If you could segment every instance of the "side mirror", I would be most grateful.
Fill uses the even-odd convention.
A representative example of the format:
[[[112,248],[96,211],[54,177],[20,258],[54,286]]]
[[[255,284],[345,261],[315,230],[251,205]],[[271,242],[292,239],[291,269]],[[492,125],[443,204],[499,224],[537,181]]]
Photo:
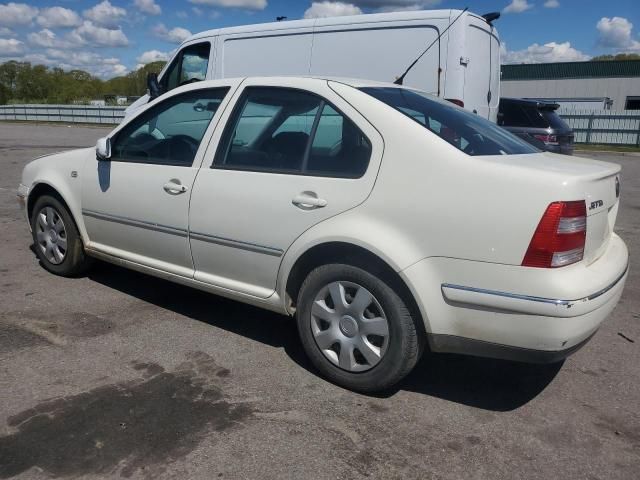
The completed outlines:
[[[163,93],[162,88],[158,81],[157,73],[150,72],[147,76],[147,84],[149,95],[149,101],[151,101],[158,97]]]
[[[96,157],[98,161],[106,161],[110,159],[111,155],[111,145],[109,137],[103,137],[98,140],[96,144]]]

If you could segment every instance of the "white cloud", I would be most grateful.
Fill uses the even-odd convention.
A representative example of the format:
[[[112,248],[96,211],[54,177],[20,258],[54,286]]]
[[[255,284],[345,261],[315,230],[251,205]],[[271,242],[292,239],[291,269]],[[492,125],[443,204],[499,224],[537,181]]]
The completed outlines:
[[[304,18],[308,19],[313,18],[321,18],[363,14],[362,10],[358,7],[352,4],[335,1],[322,1],[320,2],[313,2],[311,6],[304,12]]]
[[[162,13],[161,7],[153,0],[134,0],[134,5],[142,12],[152,15],[158,15]]]
[[[237,8],[249,10],[264,10],[267,6],[268,3],[267,0],[189,0],[189,2],[194,4],[201,5],[220,7],[231,8]]]
[[[179,44],[185,40],[193,34],[190,31],[184,28],[180,27],[175,27],[169,30],[164,24],[160,23],[154,27],[152,31],[157,37],[162,39],[168,42]]]
[[[0,37],[6,37],[14,35],[14,33],[11,29],[4,27],[0,27]]]
[[[176,16],[181,19],[185,19],[188,18],[188,13],[182,10],[177,12],[176,11]]]
[[[36,47],[49,48],[54,47],[57,41],[55,33],[50,30],[45,28],[38,32],[32,32],[27,35],[27,39],[29,44]]]
[[[521,13],[532,8],[533,8],[533,4],[529,4],[527,0],[513,0],[510,4],[503,9],[503,13]]]
[[[156,50],[149,50],[151,51],[146,51],[141,54],[136,60],[139,64],[145,65],[145,64],[157,61],[164,61],[168,60],[169,54],[168,52],[163,52]]]
[[[572,47],[570,42],[559,43],[555,42],[551,42],[541,45],[534,43],[525,49],[516,51],[508,51],[503,41],[501,48],[502,63],[508,64],[527,63],[546,63],[561,62],[584,61],[589,60],[590,56]]]
[[[9,39],[0,39],[0,58],[16,55],[23,53],[24,49],[24,44],[23,42],[13,38]]]
[[[98,26],[90,21],[84,21],[82,25],[72,31],[67,37],[75,44],[83,44],[87,43],[95,46],[104,47],[123,47],[129,44],[128,38],[120,28],[116,29],[111,29]]]
[[[26,25],[30,24],[38,13],[38,9],[23,3],[18,3],[10,2],[6,4],[0,4],[0,25],[9,26]]]
[[[602,47],[614,49],[620,52],[640,52],[640,42],[634,39],[633,34],[633,24],[625,18],[621,17],[614,17],[612,18],[604,17],[597,23],[596,27],[599,33],[598,41],[598,45]]]
[[[83,12],[85,18],[89,19],[95,24],[114,29],[118,27],[119,22],[125,18],[127,14],[126,10],[122,8],[114,6],[107,0],[106,0]]]
[[[547,8],[556,8],[560,7],[560,4],[558,0],[547,0],[546,2],[545,0],[544,7]]]
[[[73,27],[81,24],[80,16],[74,11],[66,8],[55,6],[57,7],[48,8],[41,10],[36,20],[39,25],[46,28]]]

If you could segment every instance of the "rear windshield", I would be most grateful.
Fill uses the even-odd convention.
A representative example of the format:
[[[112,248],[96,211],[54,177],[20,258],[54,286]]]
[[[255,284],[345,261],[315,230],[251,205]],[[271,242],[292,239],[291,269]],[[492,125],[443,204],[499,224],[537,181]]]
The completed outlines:
[[[559,130],[569,130],[570,128],[566,122],[559,116],[555,110],[541,109],[540,113],[545,119],[547,121],[551,128]]]
[[[445,102],[434,98],[428,94],[403,88],[383,87],[366,87],[361,90],[399,111],[423,126],[463,152],[473,156],[526,154],[537,153],[539,150],[489,121],[469,112]]]

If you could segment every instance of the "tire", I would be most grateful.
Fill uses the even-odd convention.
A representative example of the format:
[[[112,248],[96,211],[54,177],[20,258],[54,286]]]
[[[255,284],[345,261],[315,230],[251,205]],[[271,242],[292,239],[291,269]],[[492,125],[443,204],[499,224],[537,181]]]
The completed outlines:
[[[77,276],[87,270],[93,262],[85,253],[83,244],[76,225],[67,208],[57,196],[43,195],[36,200],[31,217],[31,226],[35,252],[43,267],[50,272],[60,276],[69,277]]]
[[[409,373],[418,361],[422,345],[420,332],[409,310],[399,295],[388,283],[358,267],[342,264],[329,264],[314,269],[303,282],[298,297],[296,319],[303,348],[313,364],[325,378],[336,384],[352,390],[366,393],[386,390],[395,385]],[[382,320],[386,320],[386,337]],[[367,303],[366,310],[360,307]],[[373,298],[370,303],[367,294]]]

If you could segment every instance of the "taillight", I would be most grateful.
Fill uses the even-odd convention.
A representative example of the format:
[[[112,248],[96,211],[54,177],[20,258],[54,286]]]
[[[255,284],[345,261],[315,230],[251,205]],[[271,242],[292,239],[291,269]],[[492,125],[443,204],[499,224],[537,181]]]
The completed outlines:
[[[558,140],[556,135],[550,135],[534,134],[533,137],[543,142],[548,145],[559,145]]]
[[[464,101],[463,101],[459,99],[445,99],[448,101],[463,108],[464,108]]]
[[[584,201],[571,201],[567,202],[553,202],[547,208],[533,236],[521,266],[547,268],[554,268],[569,265],[581,261],[583,257],[586,237],[586,205]]]

